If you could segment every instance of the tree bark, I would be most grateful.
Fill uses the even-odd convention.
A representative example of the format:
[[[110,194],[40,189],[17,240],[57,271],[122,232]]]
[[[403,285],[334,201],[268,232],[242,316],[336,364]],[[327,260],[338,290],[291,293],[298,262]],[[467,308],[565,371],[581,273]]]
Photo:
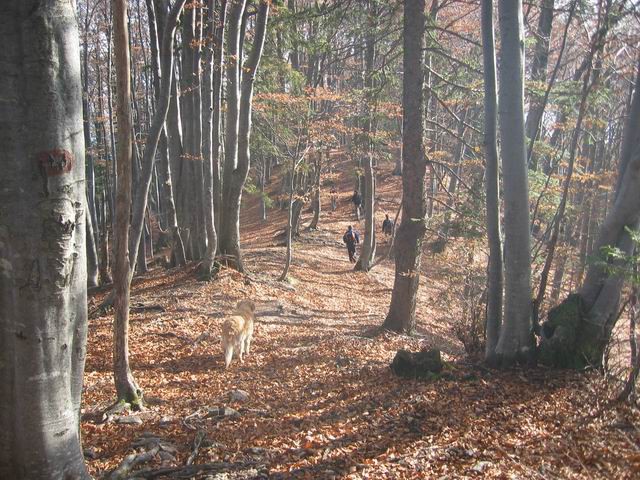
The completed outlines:
[[[548,318],[541,330],[542,338],[539,355],[543,363],[561,367],[582,368],[586,365],[601,365],[603,352],[618,318],[618,308],[624,277],[614,267],[621,268],[621,261],[610,260],[602,251],[603,247],[610,247],[619,249],[623,257],[632,255],[636,247],[628,231],[640,229],[640,196],[637,189],[640,184],[640,87],[640,64],[639,60],[634,93],[624,131],[619,163],[620,167],[614,202],[607,214],[593,247],[594,255],[600,260],[591,264],[584,282],[578,294],[571,295],[549,313]]]
[[[172,75],[164,75],[161,82],[161,90],[157,107],[145,144],[145,148],[142,161],[142,171],[138,189],[136,190],[133,205],[133,214],[131,222],[131,236],[129,245],[130,255],[130,269],[134,268],[138,254],[138,248],[141,241],[147,207],[148,195],[154,168],[157,149],[161,133],[164,126],[169,108],[170,96],[172,81]],[[176,0],[167,18],[162,40],[163,46],[161,50],[163,51],[161,72],[171,72],[173,68],[173,50],[174,36],[178,17],[186,0]]]
[[[293,222],[293,211],[295,183],[294,182],[296,165],[295,160],[292,168],[289,198],[288,203],[288,210],[286,230],[286,246],[285,263],[282,274],[279,278],[279,281],[286,281],[292,260]]]
[[[534,326],[538,327],[539,315],[539,310],[542,305],[554,256],[560,233],[560,227],[563,222],[569,195],[569,188],[571,184],[579,139],[582,127],[582,123],[586,115],[587,99],[591,86],[591,67],[589,66],[584,76],[581,92],[581,98],[575,125],[572,134],[567,170],[564,181],[562,196],[555,216],[553,228],[543,269],[541,273],[539,289],[534,302],[533,309],[533,318]],[[594,50],[592,49],[590,53],[591,58],[593,58]]]
[[[222,129],[222,91],[224,68],[224,41],[226,30],[228,4],[228,0],[219,0],[219,11],[214,30],[214,45],[213,60],[214,64],[213,89],[213,120],[214,124],[212,142],[212,169],[214,216],[216,232],[220,232],[220,224],[222,204],[222,169],[221,165],[222,145],[221,137]]]
[[[364,240],[360,255],[354,267],[355,271],[369,271],[375,259],[376,247],[375,202],[375,194],[376,190],[375,173],[373,166],[373,151],[372,136],[374,128],[373,114],[371,105],[374,101],[374,72],[376,49],[376,45],[374,36],[377,30],[375,2],[368,2],[367,7],[368,12],[369,28],[365,38],[365,46],[364,59],[365,69],[364,76],[366,96],[365,109],[365,137],[366,155],[364,159],[364,190],[363,195],[365,222]]]
[[[132,135],[131,98],[129,41],[126,0],[114,0],[114,39],[116,78],[116,114],[118,126],[117,135],[117,178],[114,282],[115,291],[114,348],[114,377],[117,399],[135,406],[141,406],[141,392],[131,372],[129,364],[128,332],[129,326],[130,274],[131,270],[129,251],[129,220],[131,209],[132,167]],[[137,249],[138,240],[135,244]]]
[[[96,203],[95,194],[95,173],[94,158],[92,150],[92,143],[90,131],[91,121],[91,113],[89,101],[88,68],[88,43],[89,13],[91,9],[88,8],[85,20],[85,36],[83,42],[83,100],[82,104],[83,110],[83,129],[85,145],[87,193],[87,199],[88,213],[91,218],[92,234],[90,238],[87,238],[87,242],[93,244],[93,250],[95,251],[98,244],[99,232],[95,207]]]
[[[395,259],[395,276],[390,308],[384,323],[383,327],[397,332],[414,333],[416,324],[415,312],[417,293],[419,282],[423,238],[426,230],[426,199],[425,190],[426,158],[423,134],[424,120],[424,76],[423,67],[425,40],[425,0],[404,0],[403,39],[404,44],[403,59],[404,68],[403,87],[403,151],[402,156],[403,172],[402,181],[403,185],[402,218],[397,234],[397,251]]]
[[[175,195],[169,156],[168,121],[166,121],[161,132],[158,146],[160,157],[159,170],[162,178],[161,187],[164,209],[165,224],[170,233],[171,252],[176,264],[183,267],[186,263],[184,247],[178,224],[175,201]],[[173,52],[164,52],[161,40],[166,26],[167,7],[166,0],[146,0],[149,22],[151,50],[155,98],[156,104],[160,104],[161,90],[161,80],[163,73],[161,69],[161,59]],[[167,119],[171,118],[171,103],[177,103],[172,95]],[[173,70],[163,74],[173,76]],[[175,78],[172,82],[172,86],[175,87]],[[173,87],[172,94],[176,91]]]
[[[238,165],[238,145],[240,98],[240,68],[241,64],[240,51],[241,38],[244,33],[241,29],[246,0],[232,1],[229,14],[227,41],[228,48],[227,59],[227,88],[226,101],[227,109],[225,123],[225,156],[223,173],[222,196],[223,209],[221,213],[220,230],[218,239],[220,252],[226,263],[239,262],[239,240],[234,241],[232,237],[235,232],[235,227],[232,223],[235,212],[230,212],[232,198],[230,189],[234,171]],[[234,247],[238,244],[238,252]],[[241,271],[242,265],[237,265]]]
[[[549,47],[552,29],[554,10],[554,4],[555,0],[542,0],[540,10],[536,40],[531,68],[531,80],[535,82],[545,82],[547,77],[547,71],[549,52]],[[530,100],[530,106],[525,125],[526,136],[534,142],[540,131],[540,125],[545,106],[544,102],[534,94]],[[528,152],[529,163],[532,170],[537,170],[537,159],[533,152]]]
[[[631,254],[635,248],[625,228],[637,229],[640,218],[640,197],[637,193],[640,182],[640,108],[640,63],[639,61],[633,99],[623,137],[620,158],[620,171],[614,203],[603,223],[593,248],[594,254],[600,255],[603,247],[608,245],[617,247],[627,254]],[[601,264],[594,263],[589,269],[580,293],[588,309],[588,316],[591,322],[601,326],[608,326],[616,309],[623,280],[615,275],[608,274]]]
[[[323,153],[320,149],[315,163],[313,193],[313,217],[309,227],[310,230],[317,230],[322,208],[321,205],[321,180],[322,158]],[[264,181],[262,185],[264,186]],[[266,215],[266,208],[265,213]]]
[[[218,248],[217,233],[215,220],[216,174],[218,175],[218,188],[219,186],[219,164],[221,97],[222,73],[222,58],[224,31],[224,25],[226,14],[226,0],[215,1],[209,0],[208,7],[207,32],[211,32],[204,37],[212,36],[214,43],[205,53],[205,67],[203,81],[203,98],[204,124],[203,143],[204,177],[204,212],[207,234],[207,248],[200,269],[200,276],[205,279],[211,279],[214,273],[215,256]]]
[[[533,361],[535,351],[531,317],[531,280],[528,181],[524,124],[524,44],[521,0],[499,0],[499,22],[501,38],[501,60],[499,70],[499,118],[503,175],[505,242],[504,252],[505,270],[505,293],[504,318],[495,352],[495,359],[498,364],[509,365],[518,362],[528,363]]]
[[[85,219],[88,215],[86,203],[80,54],[74,2],[28,0],[20,2],[0,2],[0,52],[2,105],[0,109],[0,272],[0,382],[0,478],[37,480],[90,479],[85,467],[80,441],[79,421],[87,332],[87,288]]]
[[[250,153],[251,111],[254,80],[263,50],[270,4],[269,0],[261,0],[258,9],[253,46],[246,63],[241,67],[231,61],[228,71],[227,147],[224,176],[223,195],[224,210],[221,224],[220,241],[220,251],[227,259],[231,259],[239,271],[244,271],[240,248],[240,233],[239,226],[242,191],[247,177],[250,165]],[[242,22],[246,0],[242,0],[232,6],[229,27],[229,58],[236,58],[241,62],[240,49],[244,30],[240,28],[236,29]],[[242,70],[241,89],[238,93],[239,76]]]
[[[503,291],[503,273],[502,240],[500,221],[500,203],[499,160],[497,142],[497,93],[493,6],[493,0],[482,0],[481,7],[481,18],[483,53],[484,75],[484,144],[486,168],[485,175],[487,230],[487,236],[489,251],[489,258],[487,272],[486,344],[485,349],[485,358],[489,363],[493,361],[502,323]]]
[[[93,222],[89,211],[86,212],[87,217],[85,223],[86,233],[87,277],[87,287],[95,287],[99,285],[98,267],[98,260],[97,247],[94,241],[94,233]]]

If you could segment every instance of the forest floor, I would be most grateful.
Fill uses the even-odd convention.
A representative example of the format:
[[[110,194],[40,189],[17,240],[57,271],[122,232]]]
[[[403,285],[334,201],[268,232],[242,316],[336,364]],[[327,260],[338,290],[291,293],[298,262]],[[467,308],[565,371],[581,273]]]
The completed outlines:
[[[443,254],[425,254],[418,306],[418,336],[409,337],[378,331],[388,309],[394,275],[393,261],[385,260],[368,274],[353,272],[340,237],[350,223],[363,232],[364,222],[356,223],[348,200],[353,184],[351,176],[335,173],[341,199],[336,212],[324,210],[318,232],[304,232],[295,245],[289,283],[277,282],[284,263],[284,248],[278,244],[277,233],[283,229],[286,212],[270,209],[267,222],[260,220],[258,199],[246,196],[242,222],[244,258],[248,276],[224,268],[213,282],[198,282],[194,267],[166,270],[159,268],[134,281],[131,304],[160,305],[165,311],[132,311],[129,352],[134,376],[145,394],[146,409],[106,419],[101,415],[116,397],[111,373],[112,313],[90,319],[83,405],[82,436],[90,472],[100,479],[130,454],[157,446],[153,460],[139,469],[186,465],[195,449],[194,463],[223,465],[224,473],[206,472],[190,478],[542,478],[640,478],[640,413],[630,406],[608,403],[596,374],[531,370],[492,371],[468,361],[452,327],[463,306],[447,295],[449,283],[467,259],[453,246]],[[256,300],[258,319],[251,351],[242,365],[236,359],[225,372],[219,335],[224,316],[244,297]],[[388,366],[399,348],[416,351],[426,346],[440,348],[447,363],[447,374],[433,381],[407,381],[394,376]],[[385,173],[379,177],[378,228],[386,210],[393,219],[399,200],[399,179]],[[90,298],[90,308],[101,302],[104,292]],[[381,254],[389,241],[379,237]],[[194,439],[204,438],[199,448],[194,449]]]

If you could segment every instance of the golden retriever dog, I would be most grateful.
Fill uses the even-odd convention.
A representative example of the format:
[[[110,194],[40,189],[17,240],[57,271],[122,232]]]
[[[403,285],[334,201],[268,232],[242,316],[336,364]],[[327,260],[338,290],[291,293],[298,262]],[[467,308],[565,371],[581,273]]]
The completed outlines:
[[[249,300],[242,300],[237,305],[231,316],[224,321],[222,328],[222,344],[224,352],[225,362],[225,368],[228,368],[233,358],[234,351],[238,351],[238,356],[241,362],[243,362],[243,355],[249,353],[254,328],[255,314],[255,304]]]

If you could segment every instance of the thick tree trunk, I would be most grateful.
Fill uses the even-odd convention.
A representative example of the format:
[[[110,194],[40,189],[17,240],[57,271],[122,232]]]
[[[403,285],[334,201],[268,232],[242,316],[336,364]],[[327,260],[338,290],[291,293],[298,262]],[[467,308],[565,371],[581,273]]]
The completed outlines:
[[[496,363],[507,365],[517,362],[531,362],[534,357],[534,341],[531,317],[531,283],[528,181],[524,125],[524,44],[521,0],[499,0],[499,20],[501,39],[501,59],[499,71],[500,84],[499,95],[499,118],[503,175],[505,242],[504,252],[505,266],[505,294],[504,319],[495,353]]]
[[[240,248],[240,233],[239,226],[242,191],[247,177],[250,165],[250,151],[251,113],[254,80],[263,50],[270,4],[269,0],[261,0],[258,9],[253,46],[246,63],[240,68],[231,61],[228,70],[228,87],[227,148],[225,164],[223,192],[224,212],[221,224],[220,243],[221,254],[232,260],[239,271],[244,271]],[[237,25],[242,22],[245,1],[241,0],[231,8],[231,19],[229,25],[229,58],[240,58],[241,36],[245,34],[242,28],[236,30]],[[242,70],[241,90],[238,92],[239,78]],[[236,145],[230,144],[237,139]]]
[[[502,237],[500,223],[500,203],[499,160],[497,142],[497,94],[493,7],[493,0],[482,0],[481,11],[484,75],[484,147],[486,159],[485,185],[486,193],[487,231],[489,254],[487,273],[486,345],[485,350],[485,359],[492,363],[499,337],[502,323],[503,291],[503,274]]]
[[[241,60],[239,56],[241,39],[244,33],[241,29],[246,0],[232,2],[229,14],[227,42],[228,47],[226,101],[227,109],[225,123],[225,155],[223,175],[222,198],[223,208],[221,212],[220,228],[218,240],[220,252],[226,263],[240,262],[239,241],[237,231],[239,226],[234,225],[235,217],[239,218],[239,205],[235,205],[231,196],[231,185],[233,178],[233,173],[238,165],[238,143],[240,99],[240,64]],[[237,267],[242,270],[241,263]]]
[[[114,284],[115,289],[114,352],[114,376],[117,399],[138,407],[141,402],[141,392],[136,383],[130,370],[128,340],[131,269],[129,251],[129,220],[131,208],[132,168],[131,88],[129,67],[130,65],[126,0],[114,0],[114,37],[116,78],[117,82],[116,91],[117,95],[116,112],[118,125],[117,138],[117,179]],[[137,248],[138,240],[134,244]]]
[[[640,184],[640,87],[640,65],[639,61],[634,94],[624,131],[619,164],[620,168],[615,199],[602,225],[597,239],[594,243],[593,251],[601,261],[592,263],[580,292],[570,296],[560,305],[549,312],[548,319],[543,326],[540,358],[544,363],[556,366],[581,368],[586,364],[600,365],[602,355],[618,316],[618,308],[624,277],[612,267],[622,268],[622,264],[607,257],[602,250],[604,246],[618,248],[623,255],[632,255],[636,247],[628,230],[640,229],[640,196],[637,189]]]
[[[178,183],[178,216],[183,226],[189,230],[189,236],[185,239],[187,256],[192,260],[199,260],[204,251],[200,251],[200,219],[198,214],[202,212],[202,205],[198,205],[198,187],[202,185],[202,175],[197,175],[202,168],[200,137],[199,129],[201,120],[198,116],[200,112],[200,97],[199,93],[200,85],[199,65],[195,62],[199,56],[198,31],[199,4],[191,3],[185,10],[181,25],[182,53],[180,65],[181,69],[180,81],[181,85],[180,109],[182,124],[184,154],[180,160]]]
[[[2,100],[0,110],[0,245],[0,355],[0,478],[39,480],[89,479],[80,443],[80,407],[86,346],[87,322],[85,219],[88,215],[86,202],[79,43],[74,2],[28,0],[21,2],[0,2],[0,55]]]
[[[404,48],[403,57],[404,70],[403,85],[403,178],[402,220],[397,233],[397,251],[395,259],[395,276],[390,308],[383,327],[397,332],[414,333],[416,324],[415,310],[420,271],[423,238],[426,230],[426,207],[425,188],[426,160],[423,134],[424,118],[424,76],[423,67],[425,40],[425,0],[405,0],[403,35]]]

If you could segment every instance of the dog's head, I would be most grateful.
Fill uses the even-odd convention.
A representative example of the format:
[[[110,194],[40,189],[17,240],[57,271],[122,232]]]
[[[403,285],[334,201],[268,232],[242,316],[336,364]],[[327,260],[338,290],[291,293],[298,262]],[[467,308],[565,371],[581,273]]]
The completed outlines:
[[[236,309],[240,311],[247,311],[253,313],[255,312],[255,304],[253,301],[245,299],[246,300],[242,300],[237,304]]]

